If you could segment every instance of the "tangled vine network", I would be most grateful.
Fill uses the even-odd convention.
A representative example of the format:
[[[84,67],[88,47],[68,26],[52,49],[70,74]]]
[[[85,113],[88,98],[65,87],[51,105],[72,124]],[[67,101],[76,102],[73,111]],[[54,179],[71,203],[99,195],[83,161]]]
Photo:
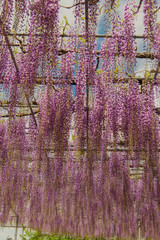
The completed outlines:
[[[59,16],[60,8],[65,8],[56,0],[1,0],[0,7],[0,74],[1,88],[8,94],[7,100],[2,99],[0,105],[0,224],[10,223],[13,214],[18,215],[20,224],[26,224],[28,227],[50,233],[64,233],[83,237],[88,236],[109,238],[114,236],[125,238],[136,239],[140,232],[142,237],[148,238],[159,239],[160,233],[160,190],[159,133],[158,118],[155,103],[155,86],[159,86],[160,50],[160,25],[156,18],[159,9],[157,0],[126,0],[124,7],[124,19],[120,18],[118,11],[118,0],[104,0],[103,2],[95,0],[74,0],[72,8],[74,9],[74,26],[67,29],[68,24],[67,19],[61,35]],[[147,56],[154,60],[156,69],[152,74],[152,79],[145,77],[141,82],[134,76],[137,63],[137,45],[135,37],[135,17],[142,7],[144,15],[144,48]],[[104,12],[108,37],[104,37],[99,52],[97,48],[96,30],[99,14]]]

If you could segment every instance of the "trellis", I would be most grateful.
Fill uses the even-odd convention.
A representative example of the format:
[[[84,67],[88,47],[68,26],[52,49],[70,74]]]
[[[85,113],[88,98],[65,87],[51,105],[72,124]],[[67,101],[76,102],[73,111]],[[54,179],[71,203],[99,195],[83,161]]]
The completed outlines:
[[[14,54],[12,50],[12,47],[20,47],[20,48],[24,53],[25,51],[24,47],[28,46],[19,39],[18,38],[17,43],[10,43],[10,38],[13,37],[28,37],[29,35],[30,34],[22,33],[17,33],[15,34],[6,32],[5,27],[3,27],[3,31],[2,33],[5,39],[8,48],[17,73],[17,77],[19,80],[19,70]],[[39,108],[38,104],[33,102],[31,104],[30,99],[29,99],[25,89],[23,89],[27,104],[26,105],[22,105],[16,106],[21,108],[28,107],[30,111],[30,113],[19,114],[15,115],[20,117],[32,115],[36,126],[37,126],[37,123],[35,115],[39,112],[38,108]],[[89,88],[91,84],[89,78],[88,73],[88,69],[87,67],[86,74],[86,105],[85,109],[87,114],[86,129],[87,133],[86,134],[86,152],[88,155],[88,141],[89,135],[88,130],[89,126],[89,99],[90,97]],[[88,10],[89,0],[85,0],[84,4],[85,6],[85,27],[86,33],[85,37],[87,45],[89,40],[88,31]],[[154,59],[155,57],[153,53],[149,53],[145,52],[146,53],[138,53],[136,54],[136,58],[137,58],[144,59],[142,58]],[[120,147],[107,149],[107,151],[119,151],[123,152],[126,151],[130,151],[126,148],[121,146]],[[148,79],[153,81],[154,79],[155,83],[159,73],[160,61],[159,61],[156,70],[155,68],[153,79]],[[37,84],[45,83],[45,76],[41,76],[43,77],[37,77]],[[112,35],[102,35],[98,34],[94,37],[101,38],[112,38]],[[59,49],[59,56],[68,53],[68,49]],[[142,82],[147,80],[144,78],[137,78],[135,77],[139,82],[142,86]],[[62,34],[60,36],[62,39],[71,37],[70,35]],[[146,37],[144,36],[138,36],[134,35],[133,38],[138,39],[143,39]],[[59,84],[59,81],[56,81],[56,77],[52,82],[52,84],[56,84],[57,83]],[[100,53],[101,52],[97,51],[97,62],[100,57]],[[76,81],[71,81],[70,84],[72,85],[76,85]],[[5,114],[1,117],[6,118],[10,117],[8,116],[10,115]],[[127,82],[131,79],[128,76],[126,79],[125,77],[125,82]],[[1,104],[1,107],[6,107],[9,105],[7,104]],[[154,109],[156,110],[158,114],[159,113],[159,109]],[[0,23],[2,26],[2,21],[0,17]],[[78,35],[78,37],[83,37],[83,35]],[[37,38],[41,35],[37,34]],[[1,83],[3,83],[3,79],[1,79]],[[115,82],[117,82],[117,80],[115,77]],[[65,84],[64,82],[60,83],[61,84]],[[36,109],[35,111],[32,109]]]

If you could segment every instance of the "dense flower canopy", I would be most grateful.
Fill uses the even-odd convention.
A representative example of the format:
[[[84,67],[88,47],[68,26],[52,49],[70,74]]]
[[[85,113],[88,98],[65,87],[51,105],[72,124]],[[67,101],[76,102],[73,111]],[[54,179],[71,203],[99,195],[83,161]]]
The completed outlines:
[[[60,5],[58,0],[2,0],[0,16],[0,76],[3,88],[7,93],[7,100],[1,100],[0,134],[0,223],[6,223],[11,220],[12,213],[18,215],[20,223],[25,224],[29,227],[47,232],[72,234],[79,236],[111,237],[115,235],[124,238],[131,237],[136,239],[140,231],[143,237],[151,237],[157,240],[160,233],[160,177],[159,154],[159,129],[154,97],[154,87],[159,85],[158,73],[160,65],[160,26],[156,19],[158,5],[156,0],[126,1],[124,8],[124,20],[118,14],[118,1],[106,0],[100,5],[101,1],[91,0],[80,1],[74,0],[74,27],[70,27],[66,36],[67,19],[61,35],[60,29],[59,14]],[[155,60],[156,70],[151,76],[140,81],[135,76],[135,72],[137,57],[137,50],[135,36],[135,16],[142,6],[144,13],[144,48],[148,56]],[[103,9],[105,15],[107,30],[111,37],[105,37],[99,52],[97,49],[96,29],[99,13]]]

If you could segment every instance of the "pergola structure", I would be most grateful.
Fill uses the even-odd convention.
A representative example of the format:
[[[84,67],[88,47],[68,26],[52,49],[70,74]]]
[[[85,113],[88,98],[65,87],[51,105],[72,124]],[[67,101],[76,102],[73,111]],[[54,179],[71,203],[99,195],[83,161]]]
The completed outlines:
[[[1,50],[0,63],[1,83],[5,86],[8,96],[1,101],[1,126],[0,130],[1,168],[1,200],[2,204],[0,222],[3,224],[11,220],[10,215],[14,213],[18,216],[16,225],[26,223],[30,227],[49,232],[105,237],[111,236],[136,238],[138,236],[158,238],[159,232],[160,197],[159,192],[160,181],[159,158],[159,130],[157,115],[159,111],[154,102],[154,87],[159,85],[160,59],[160,27],[155,18],[160,6],[153,0],[140,0],[137,5],[129,1],[125,4],[124,21],[120,20],[116,12],[117,6],[117,1],[111,0],[105,0],[103,7],[110,23],[110,32],[104,35],[95,33],[99,8],[99,1],[91,0],[80,1],[75,0],[73,6],[61,6],[57,0],[40,0],[31,2],[27,0],[3,0],[0,18],[0,46]],[[64,26],[62,35],[58,30],[58,12],[60,7],[75,8],[75,28],[66,33]],[[136,58],[155,60],[155,68],[146,77],[135,77]],[[134,34],[134,17],[141,8],[144,3],[144,14],[145,34],[140,36]],[[18,23],[24,25],[23,13],[27,15],[30,22],[28,32],[22,33],[18,31]],[[135,39],[144,39],[146,49],[141,53],[137,52]],[[100,50],[97,50],[96,38],[105,38]],[[41,98],[37,97],[37,92],[41,94]],[[74,85],[75,96],[73,96],[73,89]],[[15,5],[15,10],[11,9]]]

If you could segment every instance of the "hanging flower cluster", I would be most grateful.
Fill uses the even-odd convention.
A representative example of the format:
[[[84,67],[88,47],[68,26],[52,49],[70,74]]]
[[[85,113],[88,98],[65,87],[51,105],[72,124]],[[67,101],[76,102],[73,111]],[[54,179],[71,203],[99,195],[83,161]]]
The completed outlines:
[[[160,38],[159,34],[160,30],[160,24],[157,23],[154,30],[154,53],[158,60],[160,59]]]
[[[148,38],[148,41],[149,47],[152,47],[154,43],[154,32],[156,19],[155,10],[156,9],[157,1],[155,0],[144,0],[144,10],[143,8],[144,14],[144,26],[145,34]]]
[[[104,4],[106,19],[110,19],[109,30],[113,38],[106,38],[101,45],[101,50],[97,52],[97,45],[95,36],[99,7],[99,1],[91,0],[84,2],[74,1],[75,13],[75,28],[69,31],[69,39],[64,35],[60,37],[58,16],[59,8],[59,0],[54,0],[3,0],[0,21],[0,74],[9,93],[7,115],[0,117],[0,223],[4,224],[10,221],[13,214],[19,215],[19,224],[24,223],[29,227],[47,232],[69,234],[83,237],[87,236],[111,238],[112,237],[137,239],[140,232],[142,237],[158,239],[160,232],[160,188],[159,137],[158,120],[155,110],[153,82],[143,82],[141,91],[134,73],[136,62],[136,44],[134,38],[134,16],[135,6],[132,1],[128,0],[124,8],[124,21],[120,20],[116,10],[118,1],[105,0]],[[159,60],[159,41],[160,35],[159,26],[152,15],[154,11],[155,1],[149,0],[144,0],[144,13],[145,34],[154,44],[154,57]],[[10,42],[12,35],[8,36],[11,30],[16,34],[19,27],[25,23],[23,13],[28,14],[29,28],[26,41],[26,46],[20,45],[21,52],[13,50],[14,41]],[[36,83],[41,79],[41,86],[36,89]],[[13,6],[15,6],[15,18],[13,15]]]

